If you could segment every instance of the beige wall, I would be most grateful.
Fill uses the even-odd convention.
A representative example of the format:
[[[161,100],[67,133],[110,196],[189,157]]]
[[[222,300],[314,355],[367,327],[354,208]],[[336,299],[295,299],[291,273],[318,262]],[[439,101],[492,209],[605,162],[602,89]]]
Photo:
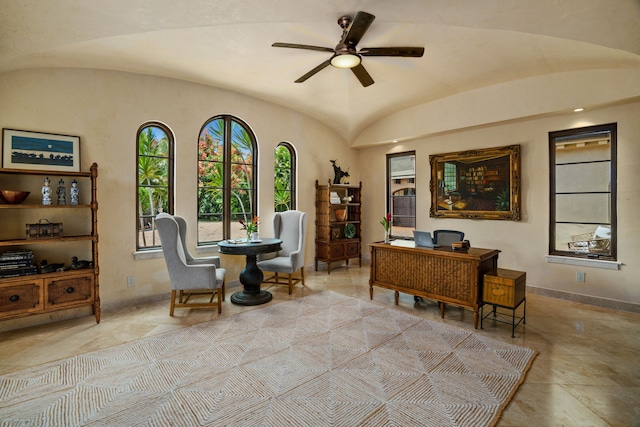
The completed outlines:
[[[580,113],[447,133],[401,143],[354,150],[334,131],[303,114],[236,93],[179,81],[114,72],[58,69],[53,70],[33,70],[0,75],[0,126],[8,128],[77,135],[81,137],[82,168],[86,170],[93,161],[99,164],[100,291],[102,303],[114,303],[168,293],[168,277],[162,258],[134,260],[135,230],[136,131],[144,121],[157,120],[168,125],[175,133],[177,154],[176,173],[177,186],[176,213],[185,216],[191,225],[188,241],[191,248],[195,247],[196,193],[196,142],[201,125],[214,114],[228,113],[239,117],[250,125],[257,136],[259,147],[259,214],[262,220],[261,233],[270,234],[273,208],[273,150],[280,141],[290,141],[298,150],[299,208],[310,213],[305,265],[313,265],[314,182],[330,180],[333,174],[329,159],[337,159],[341,167],[350,168],[351,182],[364,181],[364,254],[368,256],[367,243],[384,237],[379,221],[385,210],[385,153],[416,149],[417,227],[423,229],[448,228],[463,229],[474,246],[502,249],[500,266],[526,271],[528,284],[543,288],[640,304],[639,268],[637,262],[640,254],[638,240],[640,227],[636,212],[640,207],[640,191],[634,175],[640,159],[640,103],[631,104]],[[618,258],[624,264],[619,271],[547,263],[548,179],[547,132],[555,130],[609,122],[618,122],[618,227]],[[429,219],[429,154],[510,144],[522,144],[522,222]],[[229,281],[236,280],[243,263],[241,259],[226,257],[222,261],[229,270]],[[585,283],[575,283],[575,271],[587,272]],[[128,276],[135,277],[135,287],[127,287]]]

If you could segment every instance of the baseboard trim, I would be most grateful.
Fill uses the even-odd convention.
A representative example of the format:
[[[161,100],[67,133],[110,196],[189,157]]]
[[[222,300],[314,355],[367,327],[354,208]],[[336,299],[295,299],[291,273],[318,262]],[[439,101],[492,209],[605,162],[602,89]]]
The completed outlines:
[[[72,308],[45,313],[11,319],[0,320],[0,333],[24,328],[33,327],[56,322],[86,317],[90,317],[95,321],[91,306]],[[105,314],[130,307],[141,305],[150,304],[162,301],[167,301],[167,311],[170,297],[170,292],[144,296],[122,300],[102,302],[100,308],[103,319]],[[227,293],[236,292],[241,285],[239,280],[227,282],[226,287]]]
[[[584,295],[527,285],[527,292],[543,296],[616,310],[636,313],[640,313],[640,304],[626,302],[604,298]],[[5,332],[13,330],[82,317],[93,317],[91,307],[80,307],[82,308],[71,309],[20,318],[4,320],[0,324],[0,332]],[[106,302],[101,303],[101,312],[106,313],[128,307],[153,303],[169,300],[170,292],[159,294],[142,296],[135,298]],[[238,291],[241,286],[239,279],[226,283],[227,294]],[[313,265],[304,267],[313,268]]]
[[[103,312],[115,311],[123,308],[128,307],[153,303],[170,299],[170,291],[165,293],[152,295],[142,296],[130,299],[106,302],[101,304],[101,308]],[[237,287],[241,286],[239,279],[226,283],[226,295],[230,292],[235,292]]]
[[[640,304],[636,304],[627,302],[604,298],[585,295],[545,288],[538,287],[527,285],[527,292],[543,296],[580,303],[616,310],[636,313],[640,313]]]

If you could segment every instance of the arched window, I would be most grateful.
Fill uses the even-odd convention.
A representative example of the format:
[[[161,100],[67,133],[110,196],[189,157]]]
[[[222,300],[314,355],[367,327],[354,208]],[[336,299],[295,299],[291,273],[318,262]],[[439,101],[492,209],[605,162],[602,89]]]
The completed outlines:
[[[274,206],[275,212],[282,212],[287,210],[296,209],[296,161],[295,151],[292,145],[286,142],[282,142],[275,148],[274,159]]]
[[[198,144],[198,245],[212,244],[221,240],[246,237],[246,233],[238,221],[251,221],[257,214],[257,144],[254,135],[247,125],[237,118],[229,115],[220,115],[212,118],[204,124],[200,132]]]
[[[174,160],[174,136],[167,126],[157,122],[149,122],[142,125],[137,132],[137,162],[138,168],[137,175],[137,250],[155,249],[161,247],[159,239],[155,229],[155,216],[161,212],[174,213],[174,190],[173,186]]]

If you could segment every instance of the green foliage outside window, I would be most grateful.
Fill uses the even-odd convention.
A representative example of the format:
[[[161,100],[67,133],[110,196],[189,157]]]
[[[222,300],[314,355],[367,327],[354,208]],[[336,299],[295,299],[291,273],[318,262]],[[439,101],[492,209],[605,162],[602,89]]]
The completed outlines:
[[[238,122],[228,117],[222,117],[211,120],[204,128],[199,137],[198,164],[198,219],[200,223],[207,222],[226,223],[230,226],[221,229],[231,228],[231,223],[238,223],[239,220],[250,221],[256,213],[256,209],[254,205],[254,143],[252,137],[244,126]],[[229,201],[229,206],[225,206],[225,195]],[[231,236],[224,235],[220,238],[230,238]]]
[[[292,198],[293,200],[292,175],[293,171],[292,164],[292,149],[288,146],[284,144],[280,144],[275,148],[274,181],[275,186],[274,193],[274,208],[276,212],[283,212],[287,210],[293,209]]]
[[[170,147],[170,142],[167,134],[162,128],[155,126],[149,126],[142,129],[138,135],[138,219],[139,235],[138,248],[146,248],[159,246],[159,242],[154,239],[148,243],[145,231],[153,228],[153,221],[156,215],[162,212],[169,212]]]

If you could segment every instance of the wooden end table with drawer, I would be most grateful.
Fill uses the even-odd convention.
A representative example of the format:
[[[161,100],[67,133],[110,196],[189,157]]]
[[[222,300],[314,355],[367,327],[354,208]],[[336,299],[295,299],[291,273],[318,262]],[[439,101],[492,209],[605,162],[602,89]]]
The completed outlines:
[[[512,332],[511,336],[515,337],[514,332],[516,327],[521,323],[526,324],[526,272],[498,268],[484,274],[480,326],[482,329],[483,320],[493,315],[493,320],[512,325]],[[511,317],[509,322],[505,320],[498,315],[502,314],[497,311],[497,307],[499,307],[511,310]],[[486,315],[484,315],[484,305],[490,305],[494,308]],[[516,310],[523,304],[523,312],[521,317],[516,317]]]

